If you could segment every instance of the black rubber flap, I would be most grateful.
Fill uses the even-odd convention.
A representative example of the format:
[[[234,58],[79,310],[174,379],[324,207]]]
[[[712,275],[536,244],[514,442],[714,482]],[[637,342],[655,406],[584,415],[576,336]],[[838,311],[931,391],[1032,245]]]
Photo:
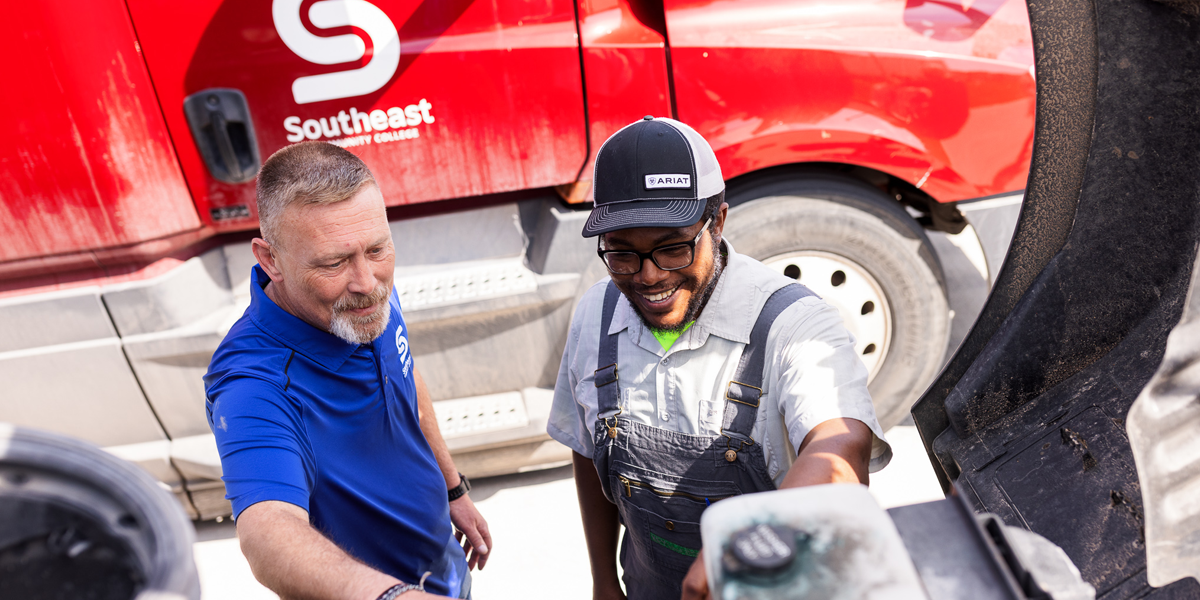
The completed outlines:
[[[1147,585],[1141,492],[1123,423],[1130,406],[1160,364],[1168,334],[1179,320],[1200,233],[1200,123],[1197,100],[1200,91],[1200,16],[1165,4],[1146,1],[1096,0],[1089,2],[1050,0],[1031,5],[1039,87],[1037,139],[1026,201],[1010,253],[983,316],[944,374],[914,409],[914,417],[943,481],[956,480],[977,509],[997,513],[1006,523],[1023,526],[1060,545],[1104,600],[1200,597],[1200,584],[1190,578],[1156,590]],[[1083,167],[1076,209],[1071,208],[1069,179]],[[1080,115],[1094,114],[1094,125],[1085,131],[1073,127]],[[1094,68],[1094,85],[1063,73],[1086,74]],[[1047,241],[1039,243],[1033,234],[1046,222]],[[1087,154],[1075,152],[1079,140],[1089,140]],[[1052,248],[1062,231],[1070,231],[1059,250]]]

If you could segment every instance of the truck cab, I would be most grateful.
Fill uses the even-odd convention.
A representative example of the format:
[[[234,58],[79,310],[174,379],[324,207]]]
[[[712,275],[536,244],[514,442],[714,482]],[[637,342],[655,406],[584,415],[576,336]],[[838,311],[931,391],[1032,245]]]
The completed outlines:
[[[712,144],[725,175],[731,212],[726,237],[733,246],[809,286],[841,310],[869,370],[878,414],[885,427],[898,422],[940,369],[950,328],[945,278],[927,231],[958,233],[968,226],[957,203],[1021,192],[1028,174],[1035,117],[1033,55],[1026,7],[1015,0],[961,2],[881,0],[818,1],[550,0],[502,2],[387,0],[160,1],[102,0],[94,2],[19,3],[9,10],[18,33],[0,41],[10,57],[0,69],[11,86],[0,102],[11,119],[0,145],[0,332],[0,420],[80,436],[142,466],[173,490],[195,519],[228,515],[216,448],[205,417],[202,376],[217,345],[249,303],[250,243],[258,228],[253,177],[266,156],[292,143],[318,139],[345,147],[369,164],[387,203],[397,252],[396,288],[404,309],[414,356],[430,388],[444,435],[463,472],[476,477],[560,464],[570,453],[545,435],[545,421],[575,301],[606,272],[580,231],[589,208],[592,159],[603,140],[643,115],[670,116],[691,125]]]

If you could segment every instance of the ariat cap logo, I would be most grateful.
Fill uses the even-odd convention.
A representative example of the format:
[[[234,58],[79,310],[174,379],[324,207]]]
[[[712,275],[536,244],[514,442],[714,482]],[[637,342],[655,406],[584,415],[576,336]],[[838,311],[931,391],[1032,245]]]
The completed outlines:
[[[676,188],[691,188],[690,175],[686,174],[654,174],[645,176],[645,189]]]

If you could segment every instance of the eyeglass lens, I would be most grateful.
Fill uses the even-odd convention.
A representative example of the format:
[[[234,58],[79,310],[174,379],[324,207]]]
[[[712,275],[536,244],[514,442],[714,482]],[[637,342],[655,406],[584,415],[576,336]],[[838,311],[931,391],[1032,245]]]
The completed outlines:
[[[658,248],[652,251],[651,258],[659,269],[666,270],[676,270],[685,268],[690,265],[693,259],[693,248],[687,244],[676,244]],[[609,252],[604,255],[609,269],[613,272],[619,274],[632,274],[638,272],[642,265],[642,259],[637,253],[629,252]]]

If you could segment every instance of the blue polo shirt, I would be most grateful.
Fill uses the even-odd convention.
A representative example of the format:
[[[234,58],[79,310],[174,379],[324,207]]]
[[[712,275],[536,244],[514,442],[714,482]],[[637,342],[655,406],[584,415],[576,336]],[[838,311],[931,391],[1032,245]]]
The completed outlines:
[[[257,265],[253,268],[250,306],[225,337],[213,357],[205,378],[208,418],[220,452],[224,480],[235,518],[247,507],[265,500],[287,501],[308,511],[311,525],[360,561],[406,582],[415,582],[428,570],[427,591],[455,596],[466,568],[464,553],[453,539],[445,481],[419,425],[413,363],[398,299],[392,292],[390,322],[384,334],[370,344],[354,345],[316,328],[280,308],[263,291],[270,279]]]

